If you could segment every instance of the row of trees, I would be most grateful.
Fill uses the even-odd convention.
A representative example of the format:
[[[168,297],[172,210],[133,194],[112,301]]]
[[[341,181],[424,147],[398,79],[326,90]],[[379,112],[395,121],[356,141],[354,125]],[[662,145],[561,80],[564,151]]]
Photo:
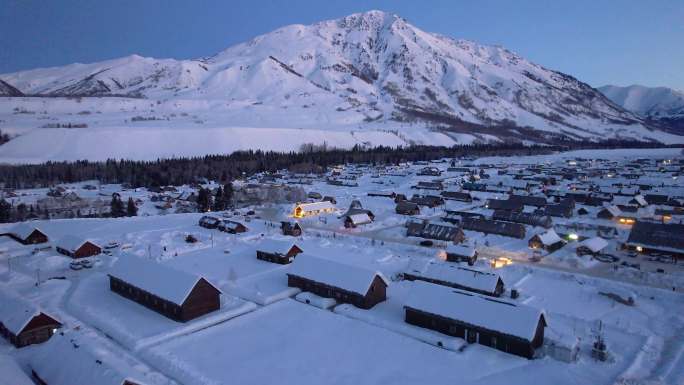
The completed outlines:
[[[399,148],[379,147],[368,149],[357,146],[349,150],[332,149],[314,149],[310,151],[283,153],[256,151],[240,151],[229,155],[168,159],[153,161],[110,160],[105,162],[50,162],[38,165],[0,165],[0,183],[7,188],[36,188],[87,180],[98,180],[103,183],[124,183],[136,187],[150,187],[189,184],[205,179],[218,181],[225,183],[235,178],[260,172],[288,169],[298,172],[315,172],[324,170],[326,166],[345,163],[395,164],[407,161],[425,161],[447,157],[472,156],[501,156],[541,154],[572,149],[629,147],[633,148],[658,147],[662,144],[612,140],[598,143],[568,142],[558,146],[538,145],[526,146],[520,143],[459,145],[451,147],[417,146]]]
[[[113,193],[110,205],[110,215],[115,218],[127,216],[129,217],[133,216],[137,216],[138,209],[133,198],[129,197],[125,208],[120,196],[118,193]]]
[[[208,188],[200,187],[198,191],[197,202],[198,209],[200,212],[215,211],[222,211],[232,206],[233,192],[234,194],[232,183],[226,183],[223,187],[219,186],[214,193]]]

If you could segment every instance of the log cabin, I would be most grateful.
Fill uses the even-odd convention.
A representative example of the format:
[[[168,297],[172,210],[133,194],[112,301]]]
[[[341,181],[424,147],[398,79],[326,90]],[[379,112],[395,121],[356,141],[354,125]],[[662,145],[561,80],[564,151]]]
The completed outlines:
[[[302,253],[303,251],[300,247],[293,242],[274,240],[270,239],[262,242],[257,246],[256,255],[257,259],[278,264],[288,264],[292,262],[298,254]]]
[[[386,290],[389,282],[380,272],[338,262],[333,260],[325,259],[310,255],[300,254],[292,264],[287,274],[288,280],[288,286],[298,288],[326,298],[331,298],[343,303],[348,303],[363,309],[369,309],[386,299]]]
[[[186,322],[219,309],[221,291],[214,285],[204,278],[184,271],[174,269],[166,265],[130,255],[122,255],[108,272],[110,280],[110,290],[130,300],[138,303],[177,322]]]
[[[32,304],[17,296],[6,292],[0,291],[0,334],[12,344],[18,348],[47,341],[62,325],[56,318],[48,314]]]
[[[9,231],[5,234],[20,243],[26,245],[35,244],[39,244],[48,242],[48,236],[44,232],[37,228],[29,225],[25,223],[20,223],[9,229]]]
[[[465,339],[469,343],[478,343],[501,351],[530,359],[534,358],[538,349],[542,347],[544,339],[544,330],[547,325],[546,317],[543,310],[520,304],[509,302],[426,282],[415,281],[405,305],[405,322],[417,326],[434,330],[447,335]]]
[[[73,235],[68,235],[57,241],[56,250],[62,254],[71,257],[75,259],[80,258],[84,258],[97,255],[102,252],[102,248],[92,241]]]
[[[629,250],[635,251],[639,253],[655,255],[657,254],[670,256],[674,260],[684,260],[684,224],[667,224],[651,222],[637,221],[631,229],[628,237],[623,247]]]
[[[467,291],[494,297],[500,297],[505,289],[504,281],[497,273],[482,271],[441,262],[431,262],[419,269],[411,269],[403,274],[404,279],[410,281],[422,281]]]
[[[528,246],[532,249],[542,249],[550,253],[555,251],[559,249],[564,246],[564,242],[560,237],[552,228],[544,232],[536,234],[530,238],[528,242]]]

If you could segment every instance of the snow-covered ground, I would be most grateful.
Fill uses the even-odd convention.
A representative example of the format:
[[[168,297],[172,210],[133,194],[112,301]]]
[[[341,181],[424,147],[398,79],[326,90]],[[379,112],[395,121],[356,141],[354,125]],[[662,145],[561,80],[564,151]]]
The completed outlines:
[[[609,242],[609,253],[631,263],[640,262],[641,270],[576,255],[575,241],[533,263],[527,240],[540,229],[527,226],[526,238],[518,239],[466,231],[467,242],[476,246],[481,256],[472,268],[495,272],[506,282],[505,299],[545,310],[548,322],[547,341],[580,340],[578,361],[566,363],[550,355],[531,361],[405,323],[403,306],[414,283],[402,280],[402,273],[429,262],[448,263],[437,258],[441,241],[433,247],[418,246],[422,238],[406,237],[406,216],[396,214],[393,199],[367,196],[369,192],[392,191],[409,195],[430,191],[410,188],[418,182],[435,179],[415,174],[427,164],[441,169],[448,190],[456,190],[463,179],[462,173],[446,170],[448,163],[409,164],[389,171],[351,165],[342,168],[343,176],[357,175],[357,187],[335,186],[315,177],[305,190],[336,197],[338,212],[299,220],[305,235],[288,239],[280,233],[279,220],[292,220],[292,205],[270,204],[243,208],[256,210],[254,215],[221,213],[241,220],[249,231],[233,235],[197,226],[202,213],[164,215],[150,201],[151,193],[144,189],[122,191],[125,197],[140,198],[141,216],[128,218],[38,220],[30,222],[53,240],[72,233],[105,245],[116,241],[111,253],[94,256],[92,269],[70,270],[70,259],[49,248],[41,251],[0,236],[0,291],[16,293],[63,321],[64,331],[104,357],[121,357],[136,374],[152,384],[323,384],[427,383],[432,384],[514,384],[539,383],[611,385],[617,383],[681,384],[684,380],[684,266],[630,257],[616,247],[629,234],[629,228],[595,216],[599,208],[587,206],[588,215],[553,219],[558,234],[578,224],[578,235],[596,236],[595,224],[615,228],[617,234]],[[109,290],[107,272],[123,252],[205,277],[222,291],[222,309],[186,323],[172,321]],[[306,253],[380,272],[391,281],[385,300],[367,311],[287,287],[288,266],[256,260],[256,251],[270,240],[291,240]],[[674,159],[681,155],[674,149],[646,150],[582,151],[538,157],[484,158],[473,161],[490,176],[490,181],[516,183],[510,175],[499,175],[493,164],[507,164],[506,170],[523,169],[525,164],[546,164],[565,167],[579,158],[604,158],[618,165],[640,158]],[[414,219],[440,222],[446,208],[491,214],[483,205],[488,197],[505,197],[499,193],[472,192],[480,201],[450,203],[433,209],[424,208]],[[354,199],[375,214],[375,222],[348,230],[340,217]],[[669,178],[669,172],[655,171],[641,178],[661,181],[652,191],[683,195],[682,180]],[[0,354],[7,353],[28,373],[30,360],[41,345],[16,349],[0,338]],[[605,362],[594,361],[589,352],[600,324],[611,358]],[[109,185],[86,191],[80,183],[67,186],[83,197],[94,198],[120,190],[120,186]],[[46,194],[46,189],[16,191],[13,203],[33,203]],[[632,293],[636,299],[633,307],[618,302],[600,292]],[[495,269],[491,259],[502,256],[512,258],[511,264]],[[613,177],[596,177],[593,183],[624,181]],[[569,188],[576,181],[562,181],[554,188]],[[598,164],[594,159],[578,167],[590,169]],[[195,244],[184,241],[188,233],[199,239]],[[0,229],[2,234],[13,225],[3,224]],[[511,290],[516,289],[520,297],[511,299]],[[461,159],[459,167],[473,162]]]

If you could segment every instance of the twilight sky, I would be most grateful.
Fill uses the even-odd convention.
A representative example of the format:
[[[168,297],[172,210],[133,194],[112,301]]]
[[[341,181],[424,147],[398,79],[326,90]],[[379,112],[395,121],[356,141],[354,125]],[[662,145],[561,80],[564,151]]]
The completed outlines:
[[[185,59],[211,55],[232,45],[288,24],[306,24],[374,9],[396,13],[423,30],[484,43],[501,45],[544,66],[570,74],[594,86],[605,84],[663,86],[684,90],[684,0],[559,0],[555,1],[509,0],[401,0],[387,1],[265,0],[187,1],[165,0],[67,0],[49,1],[27,0],[0,0],[0,73],[80,62],[92,62],[133,54],[163,58]]]

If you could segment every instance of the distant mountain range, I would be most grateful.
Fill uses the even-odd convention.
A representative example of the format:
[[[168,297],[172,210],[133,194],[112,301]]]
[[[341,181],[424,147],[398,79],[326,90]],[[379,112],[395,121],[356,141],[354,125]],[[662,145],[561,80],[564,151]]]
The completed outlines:
[[[684,92],[665,87],[648,87],[637,85],[624,87],[608,85],[598,88],[600,91],[615,103],[624,108],[637,114],[648,121],[662,127],[671,129],[672,131],[680,134],[684,134]]]
[[[290,25],[229,48],[213,56],[191,60],[157,59],[132,56],[90,64],[76,64],[0,75],[0,94],[8,96],[30,95],[44,103],[39,106],[55,119],[72,119],[75,112],[91,127],[124,130],[131,125],[130,117],[154,118],[155,128],[171,127],[183,114],[196,117],[182,124],[184,128],[196,126],[229,127],[309,128],[321,131],[318,142],[341,143],[328,137],[329,130],[343,131],[361,143],[375,144],[388,142],[439,144],[497,141],[553,142],[560,138],[582,140],[625,138],[649,141],[684,142],[684,138],[671,135],[653,127],[647,120],[611,101],[595,89],[569,75],[542,67],[502,47],[488,46],[422,31],[398,16],[379,11],[371,11],[311,25]],[[6,121],[27,129],[38,127],[29,113],[38,101],[24,102],[20,97],[0,102],[0,111],[13,111]],[[117,104],[87,100],[105,96],[118,100]],[[49,101],[63,98],[69,104],[78,96],[78,107]],[[10,151],[14,156],[28,149],[17,148]],[[382,132],[382,137],[370,135],[369,131]],[[89,136],[98,133],[89,128]]]

